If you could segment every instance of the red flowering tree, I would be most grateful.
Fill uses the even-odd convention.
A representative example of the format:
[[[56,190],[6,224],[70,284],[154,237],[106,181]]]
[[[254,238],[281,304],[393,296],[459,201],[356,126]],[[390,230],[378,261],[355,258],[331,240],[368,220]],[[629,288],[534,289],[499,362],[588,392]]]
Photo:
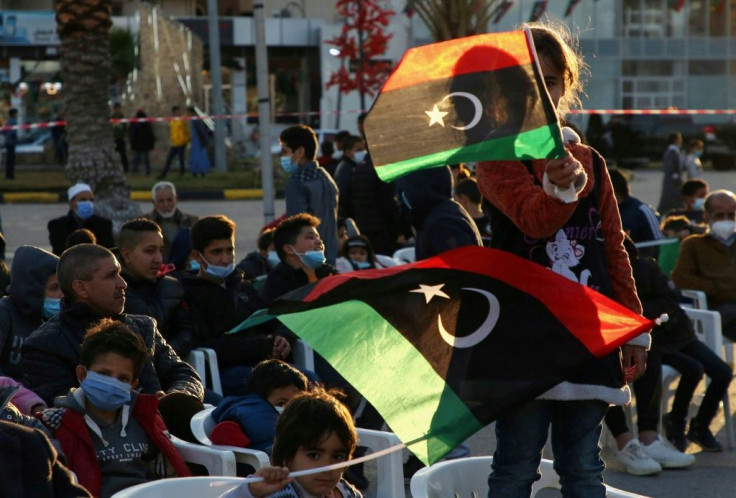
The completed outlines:
[[[365,110],[365,95],[374,96],[380,89],[390,70],[390,62],[373,60],[373,58],[386,53],[388,42],[392,35],[384,32],[389,23],[389,18],[395,13],[391,10],[383,8],[378,0],[337,0],[336,9],[344,21],[340,35],[325,42],[336,47],[339,52],[338,56],[342,61],[340,69],[333,73],[325,86],[329,88],[336,85],[341,93],[346,94],[356,89],[360,94],[361,102],[361,110]]]

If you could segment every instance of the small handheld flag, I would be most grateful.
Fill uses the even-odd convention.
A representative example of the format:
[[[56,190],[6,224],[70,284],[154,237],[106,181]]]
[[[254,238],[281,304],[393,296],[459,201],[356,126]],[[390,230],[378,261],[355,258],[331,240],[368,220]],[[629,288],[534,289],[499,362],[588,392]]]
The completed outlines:
[[[632,338],[652,328],[656,324],[632,312],[617,303],[542,266],[503,251],[478,247],[464,247],[412,264],[331,276],[289,293],[273,303],[266,316],[276,317],[321,355],[376,408],[396,434],[424,463],[432,464],[502,413],[535,397],[574,374],[582,364],[600,358]],[[239,328],[249,327],[248,319]]]
[[[484,34],[433,44],[408,50],[388,79],[365,120],[365,131],[368,145],[378,176],[386,182],[416,170],[469,161],[531,159],[563,157],[564,151],[558,119],[542,78],[530,32],[526,29],[512,32]]]

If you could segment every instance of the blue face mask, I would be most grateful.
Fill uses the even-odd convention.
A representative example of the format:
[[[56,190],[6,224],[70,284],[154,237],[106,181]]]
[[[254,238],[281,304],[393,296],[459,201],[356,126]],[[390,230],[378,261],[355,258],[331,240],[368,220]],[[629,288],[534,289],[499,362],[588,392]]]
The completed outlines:
[[[109,376],[102,375],[92,371],[88,371],[86,377],[81,383],[81,387],[90,403],[99,409],[105,411],[115,411],[131,401],[131,385]]]
[[[280,262],[280,259],[276,251],[269,251],[267,257],[267,263],[269,267],[269,268],[273,268],[277,266]]]
[[[692,205],[693,209],[697,211],[703,211],[704,209],[705,198],[695,198]]]
[[[297,164],[293,163],[290,156],[280,156],[280,162],[281,166],[285,173],[290,174],[294,173],[298,168]]]
[[[61,299],[57,298],[49,298],[45,297],[43,302],[42,315],[43,318],[49,318],[59,313],[60,311],[60,307]]]
[[[191,271],[197,271],[200,269],[200,265],[198,261],[196,260],[191,260],[188,264],[188,269]]]
[[[77,201],[76,213],[81,219],[86,220],[90,218],[93,214],[94,209],[94,205],[93,201]]]
[[[699,150],[697,150],[693,152],[693,156],[698,158],[702,156],[703,151]]]
[[[371,263],[367,261],[363,262],[356,261],[352,260],[350,260],[353,266],[359,269],[360,270],[368,269],[371,267]]]
[[[207,266],[205,269],[205,273],[209,276],[215,279],[223,280],[233,273],[235,267],[234,263],[230,263],[228,266],[224,267],[211,264],[207,262]],[[200,252],[200,256],[206,261],[206,260]]]
[[[304,253],[299,253],[292,247],[294,251],[298,256],[303,263],[309,268],[313,269],[317,269],[325,263],[326,259],[323,251],[307,251]]]
[[[364,161],[366,156],[366,151],[358,151],[354,153],[354,160],[356,163],[360,163]]]

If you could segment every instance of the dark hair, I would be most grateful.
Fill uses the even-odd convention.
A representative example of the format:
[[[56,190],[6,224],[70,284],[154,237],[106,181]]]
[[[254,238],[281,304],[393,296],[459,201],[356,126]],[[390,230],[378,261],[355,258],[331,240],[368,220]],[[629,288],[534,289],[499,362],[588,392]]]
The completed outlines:
[[[361,247],[365,248],[368,254],[368,260],[373,267],[374,263],[375,257],[375,252],[370,241],[366,236],[362,235],[357,235],[347,238],[343,246],[343,257],[349,260],[349,249],[355,247]]]
[[[315,161],[318,143],[317,138],[312,128],[305,125],[297,124],[286,128],[280,133],[279,140],[289,147],[292,151],[296,151],[299,147],[303,147],[305,152],[305,158],[310,161]]]
[[[126,222],[122,226],[119,238],[119,247],[122,249],[126,249],[133,250],[139,242],[143,233],[152,232],[162,234],[161,228],[155,221],[145,218],[140,218]]]
[[[343,140],[349,136],[350,136],[350,132],[346,130],[341,130],[336,133],[335,138],[335,142],[340,145],[341,148],[343,144]]]
[[[249,394],[254,393],[265,399],[270,395],[273,390],[285,387],[293,386],[302,391],[307,391],[309,384],[307,377],[301,372],[287,363],[277,359],[269,359],[260,362],[254,367],[250,376],[245,383],[245,393]]]
[[[614,168],[608,170],[615,195],[626,198],[630,195],[629,190],[629,186],[628,181],[625,175],[621,170]]]
[[[361,112],[358,117],[357,119],[357,123],[359,124],[364,122],[366,118],[368,113],[366,112]]]
[[[11,108],[9,111],[9,116],[12,117],[16,117],[18,114],[18,109],[14,108]]]
[[[191,236],[192,248],[202,253],[206,247],[216,240],[226,239],[230,239],[234,236],[236,225],[233,221],[223,215],[212,215],[201,218],[191,226]]]
[[[692,234],[692,227],[689,220],[686,216],[682,215],[672,215],[666,217],[661,224],[661,230],[671,230],[678,231],[688,229]]]
[[[683,183],[681,188],[681,192],[683,196],[692,196],[696,194],[699,189],[705,188],[707,192],[709,186],[707,182],[701,179],[696,178],[690,179]]]
[[[65,241],[65,248],[69,248],[83,243],[96,244],[97,240],[95,234],[91,230],[84,228],[80,228],[71,232],[67,237]]]
[[[283,250],[283,246],[287,244],[295,244],[300,232],[303,227],[308,226],[317,228],[321,222],[320,219],[307,213],[299,213],[283,220],[276,228],[273,235],[273,240],[275,248],[279,257],[282,261],[286,259],[286,254]]]
[[[482,200],[482,196],[478,187],[475,179],[471,178],[465,178],[458,182],[454,189],[456,195],[463,195],[469,199],[473,204],[480,204]]]
[[[351,149],[357,144],[364,141],[365,140],[361,137],[354,135],[350,135],[344,139],[342,143],[343,147],[343,150],[349,150]]]
[[[74,301],[73,281],[77,280],[82,280],[87,281],[91,280],[93,275],[99,268],[99,260],[107,258],[115,259],[114,254],[108,249],[98,245],[85,243],[73,246],[67,249],[61,254],[57,267],[57,274],[60,288],[64,296],[64,302],[71,305]]]
[[[266,251],[273,242],[273,236],[275,229],[273,228],[269,228],[262,231],[258,239],[257,244],[259,250]]]
[[[681,133],[677,132],[673,132],[668,135],[667,142],[669,144],[675,144],[676,141],[682,136]]]
[[[272,464],[278,466],[287,466],[294,458],[300,448],[312,449],[318,447],[322,441],[334,433],[346,447],[348,460],[352,457],[357,443],[357,434],[351,414],[347,408],[336,396],[342,394],[338,391],[326,391],[322,388],[317,387],[311,391],[299,394],[290,400],[285,407],[277,422],[272,454]]]
[[[704,147],[704,141],[700,139],[694,138],[689,141],[688,145],[688,149],[693,149],[697,148]]]
[[[176,114],[180,109],[180,106],[176,105],[174,106],[172,106],[171,110],[172,114]]]
[[[108,353],[115,353],[132,361],[134,368],[134,379],[138,378],[144,363],[148,360],[149,353],[142,338],[122,322],[108,318],[104,318],[86,331],[85,337],[81,345],[80,363],[87,369],[92,365],[98,356]]]
[[[321,147],[322,154],[328,156],[332,156],[334,153],[334,144],[331,140],[326,140],[322,142]]]

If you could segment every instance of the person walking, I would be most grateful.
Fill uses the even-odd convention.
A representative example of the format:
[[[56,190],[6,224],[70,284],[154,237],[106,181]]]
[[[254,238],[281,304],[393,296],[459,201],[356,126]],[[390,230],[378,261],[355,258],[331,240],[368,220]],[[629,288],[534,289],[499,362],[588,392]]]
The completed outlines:
[[[148,177],[151,172],[150,157],[150,153],[153,149],[155,144],[155,136],[150,122],[146,121],[139,121],[131,124],[129,131],[131,148],[134,152],[132,172],[138,174],[141,158],[145,163],[145,173]],[[147,118],[146,113],[140,108],[136,113],[135,118]]]

